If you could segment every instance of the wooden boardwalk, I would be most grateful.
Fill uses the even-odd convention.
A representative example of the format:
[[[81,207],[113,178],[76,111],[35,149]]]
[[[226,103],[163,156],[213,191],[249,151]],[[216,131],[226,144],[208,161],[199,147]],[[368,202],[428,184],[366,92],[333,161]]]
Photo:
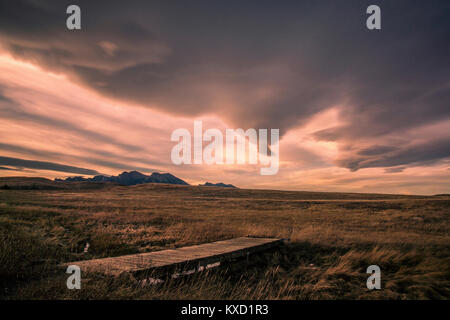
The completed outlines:
[[[74,265],[79,266],[82,272],[100,272],[112,275],[118,275],[124,272],[131,273],[135,275],[148,273],[154,271],[181,270],[189,268],[200,268],[214,263],[227,261],[242,257],[245,257],[252,253],[264,250],[284,243],[285,239],[240,237],[232,239],[197,245],[167,250],[98,259],[88,260],[66,263],[65,266],[70,265]]]

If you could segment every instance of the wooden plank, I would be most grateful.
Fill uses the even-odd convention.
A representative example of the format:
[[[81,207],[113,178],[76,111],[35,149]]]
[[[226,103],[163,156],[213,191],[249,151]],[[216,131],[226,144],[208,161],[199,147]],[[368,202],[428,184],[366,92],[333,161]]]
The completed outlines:
[[[198,266],[216,262],[221,262],[241,257],[279,245],[285,241],[284,239],[240,237],[232,239],[180,248],[144,253],[134,254],[122,256],[72,262],[63,264],[66,265],[78,265],[83,272],[100,272],[113,275],[117,275],[123,272],[133,272],[131,273],[152,271],[165,268],[178,268],[189,265],[196,265]]]

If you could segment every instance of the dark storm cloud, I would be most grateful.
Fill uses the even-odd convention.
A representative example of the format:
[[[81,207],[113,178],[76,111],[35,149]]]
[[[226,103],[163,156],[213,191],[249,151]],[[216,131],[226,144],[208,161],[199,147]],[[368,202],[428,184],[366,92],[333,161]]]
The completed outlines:
[[[13,167],[26,168],[55,171],[88,175],[95,175],[100,174],[94,170],[65,165],[51,162],[44,161],[40,161],[28,160],[16,158],[6,157],[0,156],[0,165],[12,166]]]
[[[341,118],[345,125],[316,133],[316,139],[336,141],[343,145],[396,133],[401,136],[403,131],[450,118],[449,80],[450,30],[448,23],[449,1],[376,1],[382,11],[382,30],[370,31],[365,28],[366,8],[373,1],[229,1],[149,1],[145,2],[121,1],[77,1],[82,10],[82,31],[68,31],[65,27],[65,9],[72,1],[13,1],[0,3],[0,40],[2,45],[17,57],[36,62],[47,68],[68,74],[74,79],[106,95],[151,106],[173,114],[192,116],[209,113],[222,115],[232,126],[266,128],[280,128],[282,133],[308,120],[314,113],[341,104]],[[449,155],[436,149],[441,142],[424,136],[426,153],[403,147],[399,150],[362,147],[338,161],[339,165],[355,170],[366,167],[391,166],[438,159]],[[376,141],[377,145],[384,146],[383,141]]]
[[[388,152],[394,151],[396,148],[392,146],[383,146],[375,145],[370,147],[369,147],[359,151],[358,154],[362,156],[372,156],[377,155],[384,154]]]
[[[362,153],[348,155],[344,158],[337,161],[338,165],[348,168],[353,171],[363,168],[378,167],[394,167],[409,164],[416,164],[420,165],[433,163],[442,159],[450,157],[450,137],[448,138],[440,139],[419,143],[415,143],[397,148],[393,148],[389,151],[381,153],[367,155],[366,157],[360,155]],[[395,171],[387,171],[391,173]]]
[[[17,168],[1,167],[0,165],[0,170],[9,171],[21,171],[21,170]]]

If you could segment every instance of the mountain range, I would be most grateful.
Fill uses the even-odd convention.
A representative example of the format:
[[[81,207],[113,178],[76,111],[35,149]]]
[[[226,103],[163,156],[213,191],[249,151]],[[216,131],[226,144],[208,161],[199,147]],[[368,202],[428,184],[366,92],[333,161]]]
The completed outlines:
[[[231,184],[225,184],[221,182],[217,183],[213,183],[207,182],[204,184],[199,184],[199,186],[211,186],[224,187],[233,188],[237,188],[237,187]]]
[[[146,183],[162,183],[169,184],[186,185],[190,185],[181,179],[180,179],[169,173],[159,173],[155,172],[150,175],[143,174],[137,171],[132,171],[128,172],[123,172],[116,176],[98,175],[91,178],[86,178],[81,176],[69,177],[65,179],[60,179],[56,178],[55,181],[76,182],[82,181],[105,182],[114,182],[118,183],[122,185],[134,185]]]

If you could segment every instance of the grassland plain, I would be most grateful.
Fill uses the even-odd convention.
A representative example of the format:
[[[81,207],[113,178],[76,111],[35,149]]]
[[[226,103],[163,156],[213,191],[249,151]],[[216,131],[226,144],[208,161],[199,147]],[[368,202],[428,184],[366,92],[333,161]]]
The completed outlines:
[[[450,196],[417,196],[253,190],[208,187],[149,184],[125,187],[111,184],[102,184],[56,188],[51,183],[43,187],[34,184],[31,188],[4,186],[0,193],[0,298],[5,299],[450,299],[450,239],[449,232]],[[168,279],[159,285],[146,285],[130,276],[125,275],[115,278],[99,274],[83,275],[82,290],[68,290],[66,286],[67,273],[58,265],[63,262],[166,249],[249,235],[258,236],[290,238],[291,244],[254,256],[250,260],[223,266],[178,279]],[[366,286],[366,268],[373,263],[381,267],[382,290],[369,291]],[[82,252],[87,242],[91,245],[87,253]]]

